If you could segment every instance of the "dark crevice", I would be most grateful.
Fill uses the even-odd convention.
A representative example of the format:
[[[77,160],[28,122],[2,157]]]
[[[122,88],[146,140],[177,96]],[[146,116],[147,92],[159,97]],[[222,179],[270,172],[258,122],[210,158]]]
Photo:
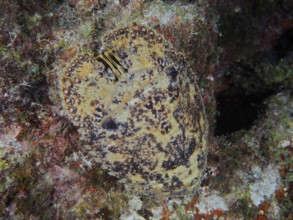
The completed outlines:
[[[215,136],[228,135],[242,129],[246,130],[251,128],[255,122],[265,111],[266,106],[263,104],[265,99],[283,89],[287,89],[288,86],[285,81],[289,79],[284,77],[282,82],[274,83],[270,83],[270,72],[263,70],[259,70],[261,66],[269,65],[273,66],[278,64],[282,59],[289,59],[293,54],[293,29],[290,29],[283,32],[275,41],[271,50],[263,53],[257,52],[251,57],[234,63],[225,71],[224,75],[221,79],[221,83],[226,85],[228,89],[224,89],[223,92],[216,94],[217,112],[215,130]],[[219,84],[219,88],[224,85]]]
[[[243,93],[234,94],[224,93],[216,97],[217,101],[217,106],[218,114],[216,118],[216,122],[215,135],[219,136],[220,135],[226,135],[233,132],[243,129],[249,129],[253,125],[255,120],[264,112],[266,106],[262,103],[266,98],[275,92],[271,90],[269,90],[259,94],[247,95]]]

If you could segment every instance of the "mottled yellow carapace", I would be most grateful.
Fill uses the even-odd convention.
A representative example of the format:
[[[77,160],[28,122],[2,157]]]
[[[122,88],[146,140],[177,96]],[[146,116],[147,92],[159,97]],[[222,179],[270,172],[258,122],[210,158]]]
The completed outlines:
[[[83,138],[90,143],[91,149],[90,155],[114,176],[122,180],[132,190],[142,193],[190,191],[199,184],[206,164],[207,142],[207,123],[203,103],[196,79],[196,74],[189,68],[183,55],[175,51],[171,44],[163,35],[148,27],[134,23],[128,27],[113,30],[102,38],[102,44],[97,50],[90,53],[79,53],[65,69],[59,78],[60,95],[62,99],[62,105],[66,114],[73,124],[78,127]]]

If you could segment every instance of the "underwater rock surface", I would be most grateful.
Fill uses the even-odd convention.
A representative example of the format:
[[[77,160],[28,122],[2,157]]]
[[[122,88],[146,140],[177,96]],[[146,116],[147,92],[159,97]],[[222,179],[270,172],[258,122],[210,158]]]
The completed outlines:
[[[292,54],[293,5],[291,0],[278,1],[150,0],[46,0],[42,1],[26,0],[1,1],[0,15],[0,134],[0,219],[148,219],[153,220],[202,219],[292,219],[292,142],[292,112],[293,58]],[[133,194],[130,185],[138,191],[149,191],[149,184],[128,179],[128,172],[112,171],[114,175],[124,174],[118,178],[104,171],[113,167],[106,158],[97,156],[111,152],[109,146],[119,146],[111,132],[121,129],[129,117],[121,117],[122,110],[130,113],[127,106],[118,108],[116,114],[111,103],[112,121],[108,120],[109,112],[98,122],[86,120],[94,135],[100,129],[105,131],[107,138],[98,139],[88,133],[86,126],[75,120],[76,113],[97,119],[95,108],[97,103],[87,109],[89,103],[84,98],[73,95],[71,86],[61,81],[73,63],[75,77],[79,74],[76,70],[88,73],[106,72],[109,82],[104,84],[105,88],[115,87],[125,97],[132,97],[132,89],[136,90],[142,85],[148,88],[153,87],[144,81],[134,83],[127,74],[125,57],[112,50],[115,37],[107,41],[105,37],[127,27],[134,32],[133,22],[160,37],[171,46],[171,51],[152,47],[151,51],[160,51],[170,64],[166,64],[184,75],[189,72],[194,78],[188,77],[179,84],[179,74],[171,85],[183,94],[192,94],[181,87],[188,82],[202,99],[209,127],[209,148],[206,167],[201,184],[195,186],[195,193],[183,190],[174,196],[169,193],[155,193],[151,195]],[[165,71],[155,68],[155,72],[162,75],[153,76],[154,89],[167,91],[173,71]],[[170,113],[177,105],[166,105],[172,99],[164,92],[168,98],[152,105],[156,109],[164,104]],[[139,99],[131,105],[142,109],[151,107],[147,99]],[[156,57],[135,49],[129,60],[145,57]],[[167,191],[188,188],[173,185],[166,177],[165,184]],[[77,86],[77,92],[81,93],[86,82],[67,78]],[[149,50],[144,43],[149,42],[138,37],[139,48]],[[94,92],[99,95],[101,91],[87,86],[83,94]],[[157,137],[172,136],[160,132],[164,127],[156,131]],[[148,58],[146,65],[162,63]],[[187,62],[180,68],[175,67],[180,59]],[[112,102],[105,92],[100,100]],[[142,121],[154,113],[143,112]],[[96,83],[103,78],[99,75],[97,80],[89,76],[90,81]],[[140,68],[141,73],[147,73],[148,68]],[[100,140],[104,141],[105,148],[99,147]],[[79,108],[75,114],[69,107]],[[80,98],[83,108],[76,105]],[[128,91],[123,85],[133,85]],[[146,168],[151,167],[147,164],[138,164]],[[122,41],[129,45],[131,39]],[[165,187],[151,191],[163,191]],[[122,159],[111,157],[111,161]],[[117,49],[122,46],[116,41]],[[191,85],[192,80],[199,85]],[[129,137],[122,136],[124,141]]]

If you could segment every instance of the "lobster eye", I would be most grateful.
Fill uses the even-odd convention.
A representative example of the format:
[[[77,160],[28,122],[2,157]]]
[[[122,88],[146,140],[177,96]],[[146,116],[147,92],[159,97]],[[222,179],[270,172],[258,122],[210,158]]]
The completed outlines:
[[[117,130],[118,128],[118,126],[116,122],[111,118],[107,118],[102,124],[102,128],[104,129],[111,130]]]
[[[166,73],[170,76],[172,81],[176,81],[177,75],[178,75],[178,71],[173,67],[170,67],[166,69]]]

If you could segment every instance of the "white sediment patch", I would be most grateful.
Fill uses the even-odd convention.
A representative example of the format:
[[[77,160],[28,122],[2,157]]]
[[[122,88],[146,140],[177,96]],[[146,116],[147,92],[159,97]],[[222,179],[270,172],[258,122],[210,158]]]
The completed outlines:
[[[250,192],[250,196],[251,200],[255,206],[259,206],[266,199],[271,197],[277,189],[281,187],[281,180],[279,172],[277,167],[272,167],[274,166],[270,165],[268,167],[263,170],[262,171],[259,167],[255,167],[253,170],[253,176],[257,178],[259,180],[249,186]]]
[[[201,197],[198,204],[195,205],[196,208],[198,208],[200,214],[208,214],[212,212],[213,210],[217,210],[228,211],[228,208],[226,203],[224,199],[215,193],[212,194],[212,195],[205,197]]]

